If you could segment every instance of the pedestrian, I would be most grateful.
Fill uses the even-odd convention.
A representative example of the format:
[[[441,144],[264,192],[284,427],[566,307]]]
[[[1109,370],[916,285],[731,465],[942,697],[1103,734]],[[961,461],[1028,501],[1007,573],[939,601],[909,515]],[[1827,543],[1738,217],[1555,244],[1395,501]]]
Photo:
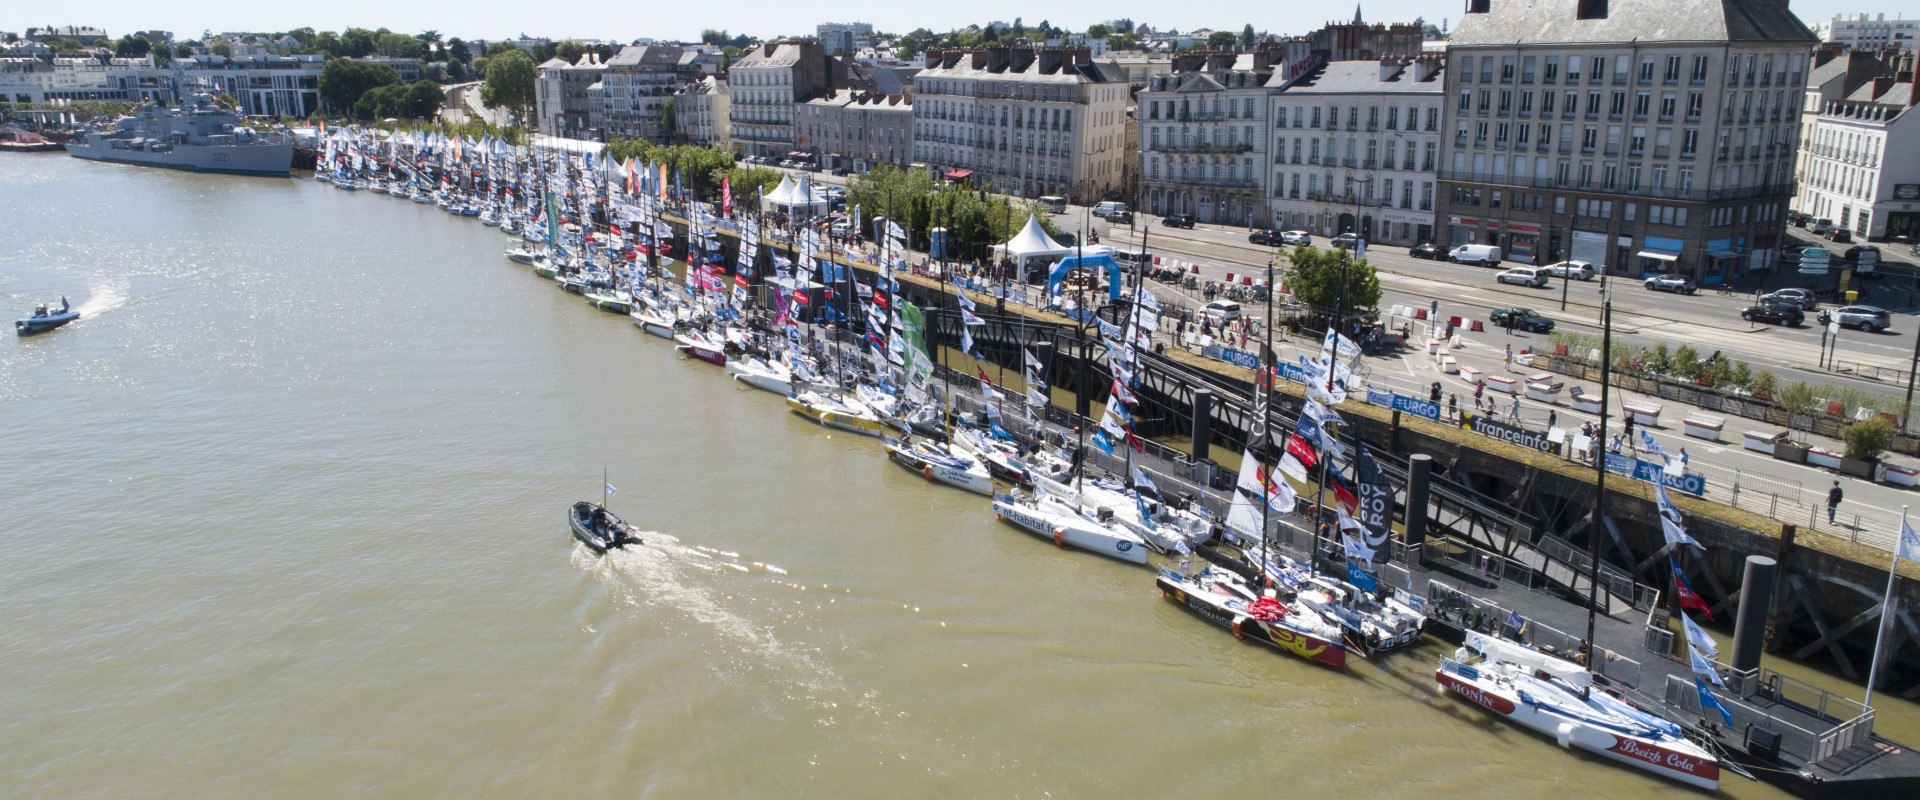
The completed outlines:
[[[1511,343],[1508,343],[1505,348],[1505,353],[1504,360],[1506,369],[1511,370],[1513,359],[1513,351]]]
[[[1547,421],[1547,428],[1552,429],[1557,423],[1557,409],[1550,409]]]
[[[1474,393],[1474,397],[1476,409],[1484,395],[1485,385],[1484,383],[1476,383],[1476,387]]]
[[[1686,449],[1683,447],[1679,449],[1678,458],[1683,474],[1687,473],[1688,467],[1689,457]]]
[[[1624,425],[1625,429],[1625,438],[1631,446],[1633,440],[1633,435],[1635,422],[1633,413],[1629,411],[1623,415],[1625,419]]]
[[[1448,399],[1448,415],[1449,419],[1457,418],[1457,394],[1450,393]]]
[[[1835,480],[1827,495],[1827,507],[1829,522],[1830,524],[1834,522],[1838,505],[1843,501],[1843,493],[1838,480]]]
[[[1509,416],[1509,420],[1517,425],[1520,421],[1521,403],[1520,397],[1515,396],[1513,400]]]

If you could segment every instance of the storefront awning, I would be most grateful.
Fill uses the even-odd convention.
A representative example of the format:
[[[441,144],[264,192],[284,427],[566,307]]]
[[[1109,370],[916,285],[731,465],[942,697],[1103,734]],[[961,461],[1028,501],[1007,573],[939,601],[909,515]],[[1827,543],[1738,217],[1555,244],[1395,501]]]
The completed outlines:
[[[970,178],[972,174],[971,170],[963,169],[949,170],[945,176],[948,180],[964,180]]]
[[[1678,259],[1678,254],[1664,251],[1652,250],[1642,250],[1637,255],[1642,258],[1671,262],[1676,262]]]

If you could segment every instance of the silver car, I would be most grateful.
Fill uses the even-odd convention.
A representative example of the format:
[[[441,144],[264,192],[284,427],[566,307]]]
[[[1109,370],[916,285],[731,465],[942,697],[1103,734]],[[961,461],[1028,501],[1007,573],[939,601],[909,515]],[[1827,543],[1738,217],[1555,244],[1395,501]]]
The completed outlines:
[[[1569,278],[1584,281],[1592,280],[1596,273],[1592,265],[1588,262],[1576,260],[1569,260],[1548,265],[1543,268],[1546,273],[1554,277]]]
[[[1785,288],[1763,295],[1759,298],[1762,303],[1785,303],[1794,305],[1805,311],[1812,311],[1817,309],[1818,303],[1812,291],[1800,288]]]
[[[1285,245],[1312,245],[1312,239],[1311,234],[1305,231],[1295,230],[1285,231],[1281,233],[1281,242]]]
[[[1890,326],[1890,313],[1886,310],[1875,306],[1855,305],[1841,307],[1832,311],[1832,317],[1840,326],[1854,328],[1869,332],[1878,332]]]

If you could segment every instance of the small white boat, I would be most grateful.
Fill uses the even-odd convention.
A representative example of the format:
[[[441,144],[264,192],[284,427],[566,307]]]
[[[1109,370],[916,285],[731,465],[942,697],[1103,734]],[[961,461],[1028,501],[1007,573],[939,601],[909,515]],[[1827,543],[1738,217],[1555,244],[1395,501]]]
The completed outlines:
[[[792,371],[785,363],[756,356],[729,359],[726,366],[727,371],[735,381],[783,396],[793,394]]]
[[[979,494],[990,495],[994,492],[992,478],[987,469],[978,461],[957,455],[941,443],[904,437],[900,439],[886,438],[885,448],[890,459],[909,469],[920,473],[929,481],[942,483]]]
[[[814,390],[805,390],[789,396],[787,402],[794,413],[810,418],[824,426],[870,436],[884,436],[887,427],[872,411],[852,398],[838,397]]]
[[[1720,768],[1718,758],[1685,736],[1684,731],[1676,724],[1593,686],[1593,675],[1584,667],[1523,646],[1470,631],[1452,659],[1444,659],[1435,676],[1442,690],[1465,699],[1520,726],[1549,737],[1565,748],[1576,748],[1686,784],[1709,790],[1718,789]]]
[[[674,338],[675,318],[669,310],[657,305],[643,304],[636,304],[630,313],[633,324],[650,334],[669,340]]]
[[[696,329],[688,329],[674,334],[673,338],[678,348],[687,352],[690,357],[719,366],[725,366],[727,360],[724,341],[704,331]]]
[[[514,263],[529,265],[533,264],[541,255],[539,251],[522,245],[516,245],[515,247],[506,251],[505,255],[508,260]]]
[[[1059,547],[1073,547],[1131,563],[1145,565],[1148,548],[1144,540],[1131,531],[1106,521],[1085,517],[1073,505],[1042,493],[1023,495],[995,493],[992,506],[997,518],[1045,538],[1049,538]]]

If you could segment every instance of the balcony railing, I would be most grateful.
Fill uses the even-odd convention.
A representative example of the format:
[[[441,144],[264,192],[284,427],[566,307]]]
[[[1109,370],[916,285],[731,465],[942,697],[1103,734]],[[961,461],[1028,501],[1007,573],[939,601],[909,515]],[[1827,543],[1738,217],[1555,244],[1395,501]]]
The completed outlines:
[[[1198,142],[1180,143],[1168,142],[1148,145],[1149,151],[1176,153],[1231,154],[1249,153],[1254,149],[1251,144],[1239,143],[1218,144],[1214,143]]]

